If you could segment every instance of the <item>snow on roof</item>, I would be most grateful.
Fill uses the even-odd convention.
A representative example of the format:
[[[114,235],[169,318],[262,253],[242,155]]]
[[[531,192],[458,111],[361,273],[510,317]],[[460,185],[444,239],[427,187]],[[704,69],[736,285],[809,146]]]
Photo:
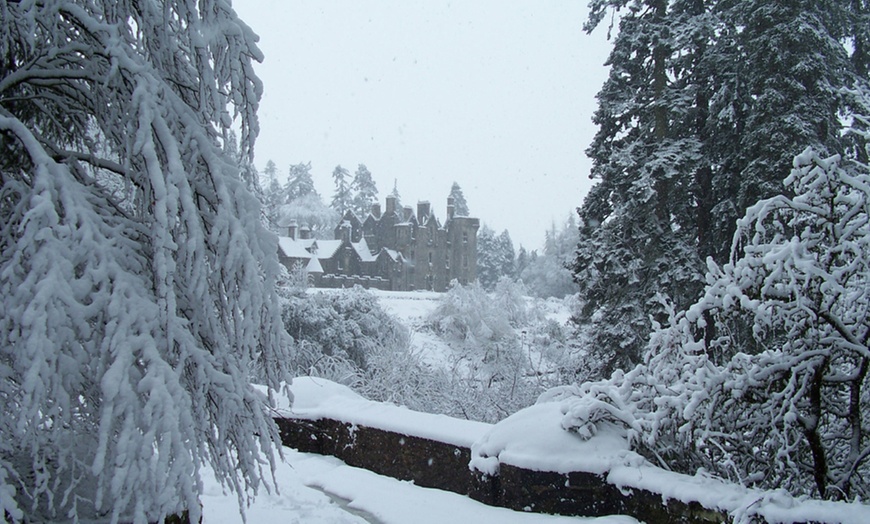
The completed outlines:
[[[297,240],[290,237],[278,236],[278,246],[284,256],[292,258],[310,258],[312,253],[308,250],[315,241],[312,239]]]
[[[363,262],[371,262],[375,261],[377,257],[371,253],[367,245],[365,238],[361,238],[360,242],[352,244],[358,255]]]
[[[325,273],[317,257],[312,256],[309,260],[305,270],[309,273]]]
[[[342,240],[319,240],[317,243],[317,249],[315,253],[318,259],[323,259],[331,258],[338,250],[342,244]]]
[[[386,248],[382,248],[380,252],[376,255],[379,257],[383,254],[388,257],[393,261],[399,261],[403,259],[403,258],[400,252],[390,249]]]

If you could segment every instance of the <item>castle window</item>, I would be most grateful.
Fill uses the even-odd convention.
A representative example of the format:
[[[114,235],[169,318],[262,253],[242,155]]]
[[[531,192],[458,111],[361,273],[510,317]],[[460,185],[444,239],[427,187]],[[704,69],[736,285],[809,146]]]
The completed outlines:
[[[434,253],[430,252],[428,254],[428,260],[429,264],[432,264],[433,260],[433,254]]]
[[[468,233],[467,231],[463,231],[463,243],[467,244],[468,242]]]

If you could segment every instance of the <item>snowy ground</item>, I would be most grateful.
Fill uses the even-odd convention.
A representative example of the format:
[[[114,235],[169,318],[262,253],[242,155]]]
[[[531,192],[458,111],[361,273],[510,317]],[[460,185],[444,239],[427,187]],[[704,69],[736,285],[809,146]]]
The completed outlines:
[[[404,524],[412,522],[416,524],[459,522],[522,524],[594,523],[599,524],[637,524],[636,520],[630,517],[618,516],[590,519],[515,512],[507,509],[487,506],[457,494],[417,486],[347,465],[335,458],[297,452],[284,447],[285,461],[279,465],[276,474],[279,493],[262,493],[246,512],[248,523],[312,523],[361,524],[365,523]],[[204,472],[205,493],[202,498],[205,524],[234,524],[243,522],[234,496],[224,494],[209,472]]]
[[[426,319],[437,307],[442,294],[433,292],[395,292],[375,290],[369,291],[378,298],[380,304],[386,312],[395,317],[411,331],[410,348],[412,353],[419,356],[424,364],[437,368],[445,369],[450,367],[452,351],[446,343],[430,331],[422,328]]]

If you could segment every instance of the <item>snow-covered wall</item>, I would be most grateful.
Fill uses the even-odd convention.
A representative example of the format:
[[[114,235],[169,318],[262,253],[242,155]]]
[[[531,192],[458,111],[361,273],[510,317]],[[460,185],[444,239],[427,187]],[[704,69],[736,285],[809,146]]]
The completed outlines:
[[[517,510],[580,516],[629,515],[650,524],[732,522],[809,522],[855,524],[870,522],[870,506],[795,499],[783,492],[760,492],[707,477],[680,475],[655,467],[631,451],[618,434],[605,431],[586,441],[560,428],[561,412],[557,403],[540,403],[492,425],[411,411],[397,406],[368,401],[345,387],[325,380],[307,377],[295,379],[290,388],[296,400],[279,405],[275,416],[285,445],[302,451],[333,455],[352,465],[420,485],[464,494],[485,503]]]

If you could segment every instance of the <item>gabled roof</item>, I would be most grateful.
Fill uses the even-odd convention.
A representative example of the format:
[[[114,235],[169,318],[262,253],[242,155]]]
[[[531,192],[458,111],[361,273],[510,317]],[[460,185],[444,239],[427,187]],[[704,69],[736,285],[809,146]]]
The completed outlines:
[[[342,245],[342,240],[317,240],[316,247],[314,253],[318,259],[328,259],[335,255],[335,254]]]
[[[317,257],[312,256],[309,261],[306,267],[306,271],[309,273],[325,273]]]
[[[355,250],[361,261],[366,262],[372,262],[376,260],[376,256],[372,254],[367,245],[365,238],[363,238],[357,243],[353,243],[352,245]]]
[[[377,258],[386,257],[393,261],[402,261],[403,257],[401,253],[397,251],[385,248],[383,248],[377,253]]]
[[[308,249],[315,243],[314,239],[309,239],[299,240],[288,237],[278,236],[278,246],[283,255],[290,258],[304,258],[306,259],[311,257],[311,253]]]

